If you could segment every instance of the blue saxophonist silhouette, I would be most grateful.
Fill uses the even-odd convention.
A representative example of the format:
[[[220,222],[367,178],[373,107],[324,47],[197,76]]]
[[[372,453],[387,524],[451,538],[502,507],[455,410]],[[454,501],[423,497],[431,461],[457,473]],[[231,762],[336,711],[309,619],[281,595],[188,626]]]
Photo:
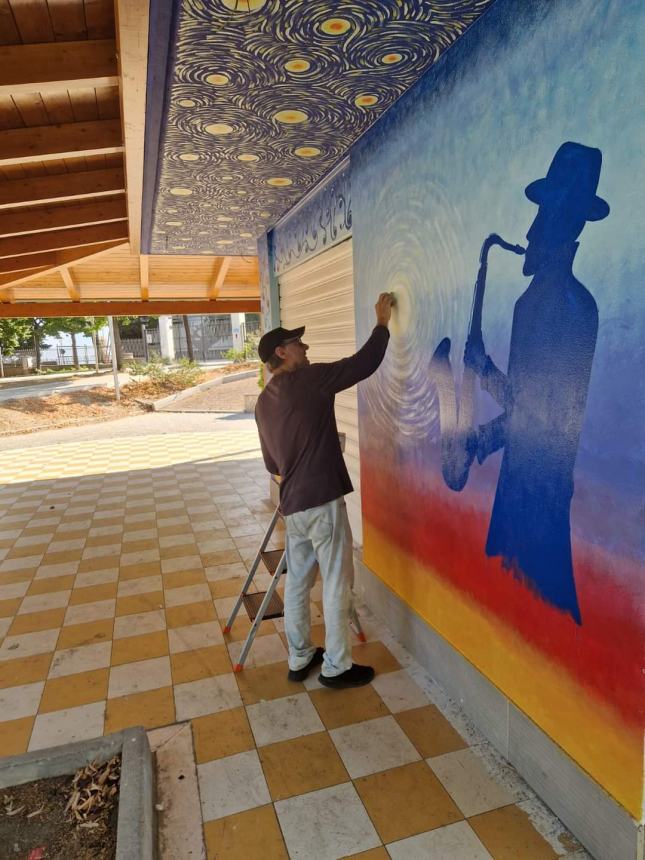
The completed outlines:
[[[480,324],[488,251],[495,244],[519,254],[524,250],[491,235],[484,243],[464,359],[464,375],[459,405],[456,401],[454,380],[449,358],[450,342],[446,337],[436,349],[429,369],[438,392],[442,445],[442,471],[446,484],[455,491],[462,491],[475,458],[481,465],[495,450],[504,450],[486,544],[486,555],[501,558],[503,566],[521,578],[545,600],[582,623],[574,579],[570,532],[570,509],[574,488],[573,475],[598,331],[598,309],[592,294],[573,276],[572,267],[580,235],[587,221],[600,221],[609,215],[608,203],[596,195],[602,160],[601,151],[570,141],[558,148],[546,176],[525,188],[526,197],[540,207],[527,235],[523,274],[533,278],[515,305],[507,374],[500,370],[486,353]],[[503,410],[495,419],[476,428],[474,424],[474,376]]]

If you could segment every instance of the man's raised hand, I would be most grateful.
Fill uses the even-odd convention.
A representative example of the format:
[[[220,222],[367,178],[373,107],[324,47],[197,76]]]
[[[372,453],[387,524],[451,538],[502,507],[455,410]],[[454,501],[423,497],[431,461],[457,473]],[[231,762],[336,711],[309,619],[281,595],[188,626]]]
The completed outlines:
[[[386,292],[381,293],[375,306],[377,321],[377,325],[388,326],[391,316],[391,310],[394,304],[394,297],[392,293]]]

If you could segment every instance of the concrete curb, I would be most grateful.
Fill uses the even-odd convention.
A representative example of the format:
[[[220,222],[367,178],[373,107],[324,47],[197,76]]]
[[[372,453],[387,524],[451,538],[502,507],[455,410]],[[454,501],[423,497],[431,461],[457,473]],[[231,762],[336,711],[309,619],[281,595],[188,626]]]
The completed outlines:
[[[117,830],[116,860],[153,860],[157,857],[154,779],[152,756],[146,732],[142,727],[135,727],[103,737],[35,751],[22,755],[0,759],[0,790],[40,779],[73,774],[76,770],[92,762],[104,761],[120,753],[122,757]]]
[[[205,391],[223,384],[257,376],[258,369],[231,374],[213,379],[153,402],[152,405],[154,411],[159,411],[168,406],[173,405],[186,399],[197,393]]]

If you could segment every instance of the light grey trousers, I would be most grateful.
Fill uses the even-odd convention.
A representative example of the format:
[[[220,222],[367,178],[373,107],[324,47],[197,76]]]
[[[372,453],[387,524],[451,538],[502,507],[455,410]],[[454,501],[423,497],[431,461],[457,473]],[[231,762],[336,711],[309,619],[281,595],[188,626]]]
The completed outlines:
[[[322,674],[329,677],[336,676],[352,667],[350,628],[350,616],[354,575],[352,549],[352,537],[345,501],[342,497],[325,504],[285,517],[287,540],[287,569],[284,606],[285,631],[289,647],[289,669],[298,670],[307,665],[316,650],[311,641],[310,592],[315,580],[317,563],[320,569],[323,593],[323,610],[326,632]]]

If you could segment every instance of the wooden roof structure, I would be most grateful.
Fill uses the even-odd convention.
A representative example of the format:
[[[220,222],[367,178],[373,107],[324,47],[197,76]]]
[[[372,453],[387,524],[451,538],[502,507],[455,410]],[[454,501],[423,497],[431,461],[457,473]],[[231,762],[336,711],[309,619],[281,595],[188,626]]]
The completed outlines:
[[[140,255],[149,1],[137,0],[0,0],[0,316],[116,314],[117,302],[122,314],[155,314],[163,301],[167,313],[215,313],[260,310],[257,259],[248,257]]]

